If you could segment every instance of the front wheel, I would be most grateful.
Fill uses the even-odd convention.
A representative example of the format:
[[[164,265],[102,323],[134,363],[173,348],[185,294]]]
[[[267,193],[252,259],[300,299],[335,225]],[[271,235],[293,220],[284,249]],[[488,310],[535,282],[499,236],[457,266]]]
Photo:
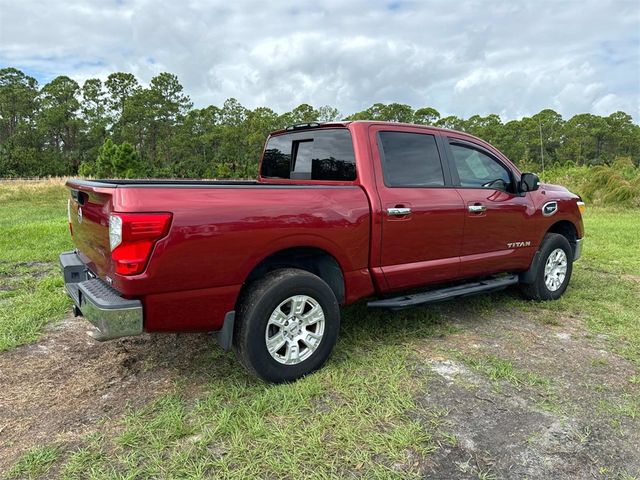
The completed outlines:
[[[331,288],[320,278],[306,271],[297,269],[282,269],[271,272],[248,286],[240,301],[234,339],[234,347],[237,357],[247,370],[265,381],[276,383],[293,381],[320,368],[329,357],[337,339],[340,323],[339,305]]]
[[[541,244],[537,258],[536,275],[533,282],[529,284],[521,284],[521,290],[526,298],[537,300],[555,300],[561,297],[568,285],[572,273],[573,255],[573,250],[565,236],[558,234],[548,233]]]

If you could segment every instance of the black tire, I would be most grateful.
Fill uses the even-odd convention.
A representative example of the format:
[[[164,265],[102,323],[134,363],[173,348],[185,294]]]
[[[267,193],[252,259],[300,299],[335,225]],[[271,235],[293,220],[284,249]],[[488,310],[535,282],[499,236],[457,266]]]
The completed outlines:
[[[555,300],[561,297],[565,291],[571,278],[573,259],[573,250],[567,238],[562,235],[553,233],[547,233],[544,238],[539,249],[538,263],[535,267],[536,271],[535,277],[533,282],[529,284],[520,283],[520,288],[522,293],[526,298],[540,301]],[[545,267],[550,255],[558,249],[562,249],[566,257],[566,273],[563,280],[556,289],[550,289],[545,281]]]
[[[249,372],[268,382],[279,383],[294,381],[320,368],[329,357],[336,342],[340,326],[340,312],[338,303],[332,290],[321,278],[303,270],[288,268],[274,271],[255,281],[247,287],[239,302],[234,331],[233,347],[240,362]],[[322,309],[324,316],[324,328],[322,336],[314,351],[309,351],[306,359],[291,365],[280,363],[268,350],[265,336],[271,315],[286,300],[295,295],[304,295],[316,301]],[[306,343],[297,343],[303,353]],[[284,348],[289,353],[289,342]],[[276,325],[276,333],[280,333],[279,329]]]

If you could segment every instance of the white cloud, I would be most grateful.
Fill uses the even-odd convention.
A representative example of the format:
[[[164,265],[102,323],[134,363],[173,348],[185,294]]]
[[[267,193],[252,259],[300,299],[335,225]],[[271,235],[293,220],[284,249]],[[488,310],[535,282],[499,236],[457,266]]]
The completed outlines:
[[[593,102],[593,113],[599,115],[607,115],[611,112],[619,111],[620,110],[624,110],[624,106],[625,104],[624,100],[617,95],[612,93],[609,93],[600,98]]]
[[[112,71],[132,71],[144,84],[161,71],[176,73],[196,105],[219,104],[232,95],[250,108],[263,105],[285,112],[303,101],[315,105],[330,104],[349,114],[377,102],[403,102],[415,107],[433,106],[444,114],[460,115],[499,113],[505,118],[517,118],[551,106],[566,117],[583,111],[606,115],[621,108],[640,120],[640,9],[636,0],[496,1],[405,1],[333,0],[316,2],[210,1],[162,2],[143,0],[45,2],[41,0],[0,0],[0,66],[16,66],[44,81],[64,73],[80,81],[93,76],[104,78]]]

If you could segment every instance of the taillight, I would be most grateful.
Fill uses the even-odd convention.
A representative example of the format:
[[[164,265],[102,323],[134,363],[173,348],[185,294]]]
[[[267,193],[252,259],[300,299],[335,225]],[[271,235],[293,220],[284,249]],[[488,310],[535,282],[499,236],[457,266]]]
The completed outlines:
[[[123,275],[135,275],[143,272],[156,242],[168,233],[172,215],[171,213],[156,213],[134,214],[117,213],[109,216],[109,236],[112,260],[114,260],[116,273]]]

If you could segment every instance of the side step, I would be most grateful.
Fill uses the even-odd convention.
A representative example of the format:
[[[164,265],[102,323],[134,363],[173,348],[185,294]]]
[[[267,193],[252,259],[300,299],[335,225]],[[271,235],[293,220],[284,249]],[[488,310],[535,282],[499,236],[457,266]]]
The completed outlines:
[[[425,292],[378,300],[371,301],[367,303],[367,307],[382,308],[388,308],[396,310],[415,306],[429,304],[472,295],[482,293],[501,290],[518,283],[518,275],[506,275],[508,276],[493,277],[483,280],[450,287],[432,290]]]

